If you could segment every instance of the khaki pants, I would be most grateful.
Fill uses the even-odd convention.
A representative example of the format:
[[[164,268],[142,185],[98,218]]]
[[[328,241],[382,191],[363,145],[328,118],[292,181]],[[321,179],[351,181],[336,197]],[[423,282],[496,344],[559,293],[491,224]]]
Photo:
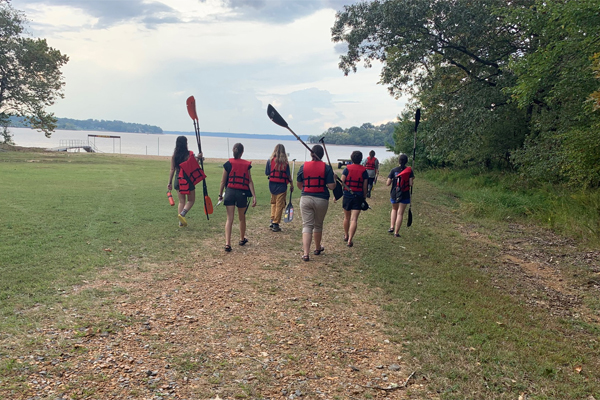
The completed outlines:
[[[302,216],[303,224],[302,232],[312,234],[322,232],[323,228],[323,224],[328,208],[329,200],[310,196],[303,195],[300,199],[300,208]]]
[[[280,223],[283,211],[286,205],[286,195],[287,191],[276,195],[271,194],[271,199],[270,203],[271,205],[271,219],[275,225]]]

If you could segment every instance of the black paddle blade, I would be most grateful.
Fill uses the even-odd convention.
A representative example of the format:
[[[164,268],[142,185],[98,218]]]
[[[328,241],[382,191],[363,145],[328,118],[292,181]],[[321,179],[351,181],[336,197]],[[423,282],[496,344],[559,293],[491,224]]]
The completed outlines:
[[[335,200],[336,200],[340,199],[343,195],[343,188],[340,182],[338,181],[337,180],[335,189],[333,191],[334,196]]]
[[[420,108],[417,108],[415,116],[415,133],[417,130],[417,128],[420,122],[421,115],[421,111]]]
[[[288,124],[272,105],[269,104],[267,110],[267,114],[270,119],[275,123],[280,126],[286,128],[288,128]]]
[[[411,208],[409,207],[408,215],[407,226],[408,227],[410,227],[412,224],[413,219],[412,214]]]

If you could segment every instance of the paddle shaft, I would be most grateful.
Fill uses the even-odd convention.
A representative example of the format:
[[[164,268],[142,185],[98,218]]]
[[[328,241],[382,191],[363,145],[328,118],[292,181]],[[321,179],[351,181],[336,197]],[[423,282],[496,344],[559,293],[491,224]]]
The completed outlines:
[[[325,143],[323,139],[319,140],[322,144],[329,164],[333,171],[333,168],[329,158]],[[338,182],[343,186],[344,190],[346,190],[350,192],[352,194],[354,194],[352,190],[343,182],[342,182],[340,178],[336,176]]]
[[[199,149],[200,159],[200,164],[203,171],[204,171],[203,162],[203,158],[201,146],[201,140],[199,128],[199,122],[195,119],[193,119],[198,148]],[[207,188],[206,179],[203,179],[202,183],[203,183],[204,206],[205,213],[207,217],[207,220],[209,220],[209,214],[207,206],[207,202],[208,192]]]

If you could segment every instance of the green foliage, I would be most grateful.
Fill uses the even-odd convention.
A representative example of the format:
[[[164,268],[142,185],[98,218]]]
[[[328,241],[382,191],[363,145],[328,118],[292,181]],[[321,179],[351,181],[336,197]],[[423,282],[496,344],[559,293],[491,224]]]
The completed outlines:
[[[597,0],[568,1],[558,0],[520,0],[508,2],[501,0],[443,0],[434,2],[423,0],[377,0],[348,6],[337,14],[332,31],[333,41],[347,43],[348,51],[341,56],[339,67],[347,74],[356,70],[361,60],[367,68],[375,60],[383,63],[380,83],[388,85],[391,95],[411,94],[415,105],[422,108],[426,123],[419,133],[417,149],[427,165],[464,167],[479,166],[510,169],[517,167],[529,179],[595,187],[600,186],[600,113],[599,106],[600,41],[596,32],[600,22]],[[408,126],[397,128],[393,151],[406,151],[410,143]]]
[[[344,129],[340,127],[331,127],[320,136],[309,136],[308,143],[318,143],[321,138],[324,138],[326,144],[354,145],[371,146],[383,146],[393,142],[393,135],[396,123],[390,122],[375,127],[372,123],[365,123],[359,127],[352,127],[348,129]]]
[[[34,39],[23,37],[25,18],[23,14],[13,9],[8,2],[0,2],[0,114],[4,120],[9,115],[23,116],[29,125],[44,132],[46,136],[50,136],[56,121],[53,114],[45,111],[46,107],[51,106],[58,97],[63,98],[62,89],[64,85],[60,68],[68,62],[68,57],[59,51],[48,46],[45,39]]]

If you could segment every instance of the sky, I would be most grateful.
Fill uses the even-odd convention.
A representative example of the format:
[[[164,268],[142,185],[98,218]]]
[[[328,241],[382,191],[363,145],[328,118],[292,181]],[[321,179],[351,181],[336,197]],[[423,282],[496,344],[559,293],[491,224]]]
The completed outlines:
[[[267,104],[272,104],[286,120],[293,131],[301,135],[318,135],[333,126],[348,128],[368,122],[378,125],[394,120],[405,108],[406,98],[394,99],[379,81],[380,64],[366,70],[361,64],[357,72],[346,77],[338,67],[339,57],[344,51],[344,45],[331,42],[331,31],[337,11],[357,0],[20,0],[12,0],[12,6],[27,15],[29,35],[46,39],[49,45],[67,55],[70,60],[62,69],[65,82],[64,99],[59,99],[49,110],[63,118],[117,120],[158,126],[167,131],[194,131],[184,103],[191,94],[195,97],[201,131],[266,134],[282,134],[287,131],[271,122],[266,115]]]

